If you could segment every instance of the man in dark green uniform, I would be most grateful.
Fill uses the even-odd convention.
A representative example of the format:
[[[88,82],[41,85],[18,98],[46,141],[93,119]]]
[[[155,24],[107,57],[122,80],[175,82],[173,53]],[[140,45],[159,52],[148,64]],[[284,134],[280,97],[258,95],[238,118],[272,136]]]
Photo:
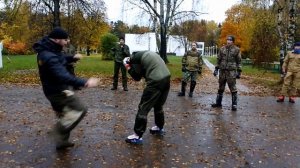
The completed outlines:
[[[164,62],[159,55],[154,52],[148,51],[135,52],[132,57],[125,58],[123,62],[128,72],[134,80],[139,81],[143,76],[146,81],[146,87],[143,92],[138,108],[138,112],[136,116],[134,128],[134,134],[127,137],[126,142],[134,144],[142,144],[142,136],[146,130],[147,120],[147,116],[150,110],[154,107],[154,111],[155,125],[150,130],[150,134],[155,134],[162,135],[164,132],[163,128],[164,126],[164,115],[163,106],[167,98],[169,92],[170,86],[170,73],[167,67]]]
[[[118,85],[118,81],[119,71],[121,68],[122,78],[123,90],[126,91],[128,91],[127,82],[127,77],[126,70],[122,62],[125,57],[130,57],[130,52],[129,48],[125,43],[125,41],[123,37],[120,37],[119,39],[119,43],[114,49],[113,47],[114,63],[114,69],[113,84],[113,88],[112,86],[111,90],[116,90]]]
[[[182,81],[181,92],[178,93],[178,96],[185,96],[186,86],[188,81],[191,79],[189,97],[193,97],[193,92],[195,88],[196,84],[196,79],[197,81],[198,74],[201,74],[202,70],[203,61],[201,55],[197,50],[197,45],[194,41],[192,44],[192,49],[190,50],[186,53],[185,54],[182,59],[182,68],[183,76]]]
[[[219,71],[220,72],[219,77],[219,86],[218,93],[215,104],[212,104],[212,107],[222,107],[222,99],[226,84],[227,83],[231,92],[232,96],[232,110],[235,111],[237,110],[237,93],[236,82],[236,78],[240,78],[241,72],[242,72],[241,67],[241,58],[240,49],[236,46],[234,45],[235,37],[231,35],[227,36],[227,45],[221,47],[217,58],[217,64],[215,68],[214,75],[215,76],[217,76]]]

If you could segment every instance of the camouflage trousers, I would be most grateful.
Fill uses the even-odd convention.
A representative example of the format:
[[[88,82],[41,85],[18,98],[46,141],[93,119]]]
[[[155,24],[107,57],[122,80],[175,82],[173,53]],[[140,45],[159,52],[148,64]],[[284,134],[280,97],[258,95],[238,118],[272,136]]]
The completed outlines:
[[[300,89],[300,72],[287,72],[286,77],[285,75],[284,81],[281,92],[282,95],[287,96],[296,96],[297,94],[297,89]]]
[[[85,115],[87,111],[87,109],[84,104],[80,101],[78,97],[75,96],[73,91],[67,90],[64,91],[58,94],[47,96],[47,98],[50,102],[54,111],[55,111],[58,118],[58,120],[55,126],[54,130],[56,143],[61,143],[64,141],[68,141],[69,135],[70,137],[70,132],[76,127]]]
[[[227,83],[229,88],[231,92],[231,93],[235,93],[237,92],[236,83],[236,71],[234,70],[220,70],[219,77],[219,85],[218,94],[223,94],[225,90],[226,83]]]
[[[198,72],[196,71],[185,71],[184,73],[183,71],[183,76],[182,81],[186,83],[188,83],[189,80],[194,81],[196,81],[198,77]]]

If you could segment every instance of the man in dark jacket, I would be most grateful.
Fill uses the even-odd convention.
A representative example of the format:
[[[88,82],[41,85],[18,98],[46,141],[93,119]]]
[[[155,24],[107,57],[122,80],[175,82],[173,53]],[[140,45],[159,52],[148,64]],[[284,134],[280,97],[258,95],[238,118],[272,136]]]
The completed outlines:
[[[78,59],[78,58],[71,56],[65,56],[62,51],[63,47],[67,44],[68,40],[68,34],[62,29],[57,27],[53,29],[53,30],[50,34],[34,44],[33,49],[38,53],[37,60],[39,71],[40,78],[45,96],[50,102],[54,111],[55,111],[58,117],[58,121],[55,126],[54,132],[56,143],[56,149],[61,150],[75,145],[69,141],[70,131],[80,122],[85,115],[87,111],[87,109],[81,101],[75,96],[73,91],[69,90],[70,86],[77,87],[92,87],[97,86],[99,80],[95,78],[91,78],[87,80],[78,78],[71,74],[66,68],[69,63]]]
[[[113,88],[112,86],[111,90],[116,90],[118,85],[118,78],[120,69],[121,69],[122,77],[122,81],[123,89],[124,91],[128,91],[127,82],[127,77],[126,70],[122,62],[125,57],[129,57],[130,55],[129,47],[125,44],[125,41],[123,37],[120,37],[119,40],[119,44],[114,48],[112,50],[114,57],[114,69],[113,84]]]
[[[215,66],[215,70],[213,74],[215,76],[217,76],[219,71],[220,71],[219,78],[219,85],[218,94],[216,99],[216,103],[212,104],[213,109],[214,108],[218,107],[222,107],[222,102],[223,94],[225,90],[226,83],[227,83],[231,92],[232,96],[232,110],[235,111],[237,110],[237,98],[238,100],[237,94],[236,81],[237,77],[239,80],[242,71],[241,68],[241,55],[240,50],[235,44],[234,46],[235,37],[231,35],[230,35],[228,36],[227,37],[227,45],[220,48],[219,55],[218,53],[217,60],[217,65]]]
[[[146,87],[143,92],[138,108],[138,112],[136,116],[134,128],[134,134],[127,137],[126,142],[134,144],[142,144],[142,136],[146,130],[147,120],[147,116],[150,110],[154,108],[155,125],[150,129],[150,133],[159,135],[163,134],[164,120],[164,115],[163,106],[167,98],[169,92],[170,86],[170,73],[167,67],[164,62],[159,55],[153,52],[147,51],[141,51],[133,54],[130,58],[128,57],[123,60],[124,65],[134,80],[139,81],[143,76],[146,81]]]

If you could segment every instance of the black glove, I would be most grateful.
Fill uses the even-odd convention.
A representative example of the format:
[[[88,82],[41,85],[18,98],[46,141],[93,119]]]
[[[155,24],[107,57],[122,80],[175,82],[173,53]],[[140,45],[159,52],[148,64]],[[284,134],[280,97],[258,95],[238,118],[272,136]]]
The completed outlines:
[[[199,68],[198,70],[198,74],[201,74],[202,72],[202,68]]]
[[[219,68],[215,68],[214,72],[213,73],[214,76],[217,76],[219,72]]]
[[[116,51],[116,49],[115,48],[111,48],[111,51]]]
[[[240,79],[242,70],[240,69],[238,69],[236,75],[236,79]]]
[[[182,66],[182,72],[186,72],[186,67],[184,66]]]

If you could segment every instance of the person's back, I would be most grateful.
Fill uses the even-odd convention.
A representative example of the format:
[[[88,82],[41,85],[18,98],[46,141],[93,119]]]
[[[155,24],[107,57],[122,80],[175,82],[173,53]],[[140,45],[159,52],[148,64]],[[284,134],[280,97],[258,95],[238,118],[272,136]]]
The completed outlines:
[[[171,75],[165,63],[161,57],[157,54],[153,52],[148,51],[143,54],[141,59],[141,63],[145,70],[145,77],[146,81],[157,81],[165,78]]]
[[[167,67],[164,62],[159,55],[153,52],[148,51],[134,52],[132,57],[125,58],[123,61],[124,65],[128,71],[128,73],[132,76],[134,80],[139,80],[143,77],[145,78],[147,83],[142,95],[141,100],[138,106],[138,112],[136,116],[134,128],[134,134],[127,137],[125,141],[129,143],[138,144],[142,143],[142,136],[146,130],[147,120],[147,116],[152,107],[154,110],[155,125],[150,130],[150,134],[155,134],[164,135],[164,115],[163,106],[167,98],[169,92],[170,86],[170,73]]]

